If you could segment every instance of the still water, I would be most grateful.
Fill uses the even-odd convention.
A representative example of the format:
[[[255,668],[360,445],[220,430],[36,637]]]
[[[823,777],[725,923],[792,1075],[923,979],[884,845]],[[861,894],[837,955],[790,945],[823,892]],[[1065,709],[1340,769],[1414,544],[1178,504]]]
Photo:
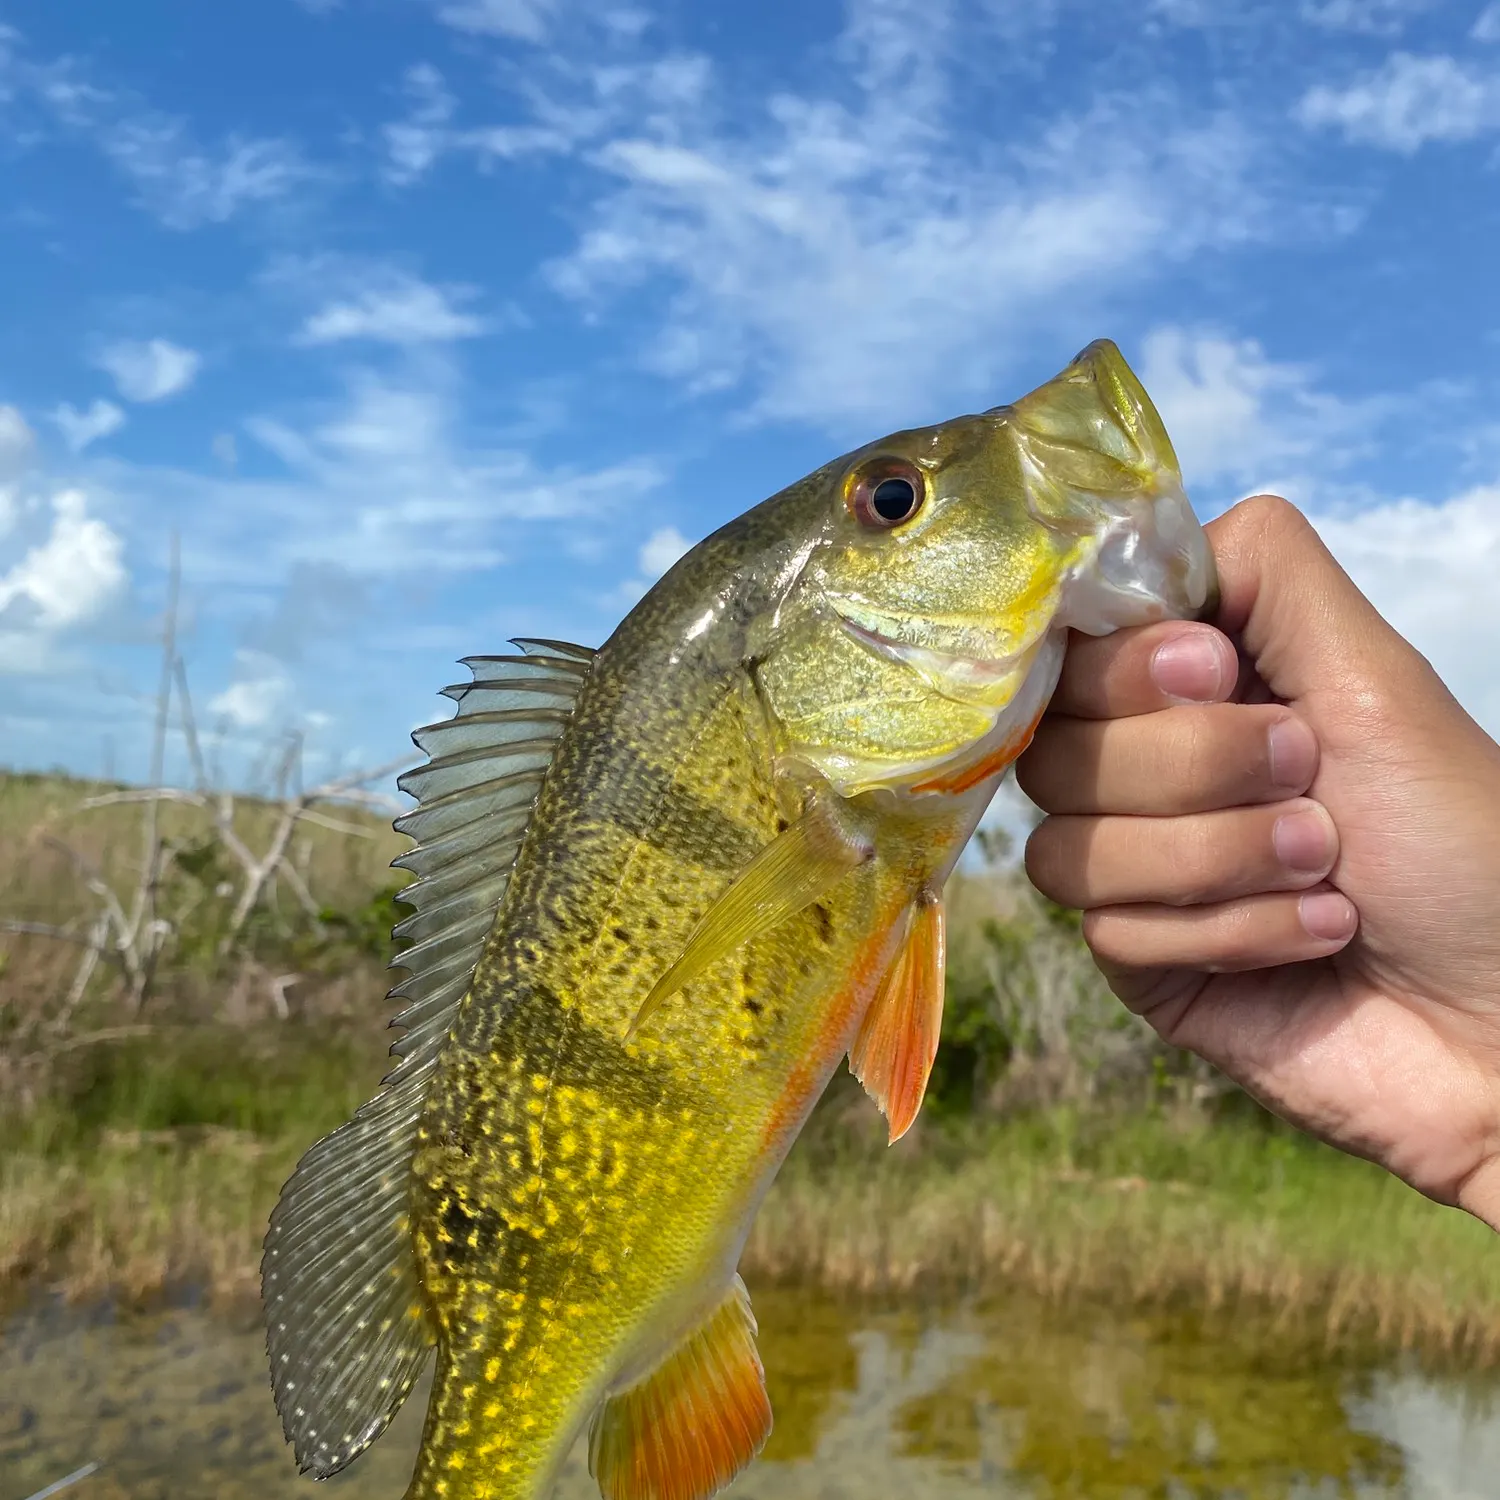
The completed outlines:
[[[1386,1500],[1496,1500],[1500,1495],[1500,1406],[1491,1381],[1425,1377],[1396,1367],[1358,1369],[1290,1353],[1260,1339],[1202,1336],[1162,1319],[1058,1311],[1028,1301],[930,1310],[855,1308],[806,1293],[761,1290],[755,1297],[777,1426],[764,1455],[729,1492],[736,1500],[967,1500],[978,1496],[1274,1500]],[[64,1492],[68,1500],[311,1500],[315,1496],[399,1500],[410,1472],[426,1388],[418,1391],[387,1436],[345,1473],[322,1487],[297,1478],[271,1408],[259,1331],[187,1307],[137,1318],[47,1308],[16,1315],[0,1327],[0,1500],[21,1500],[91,1461],[100,1468]],[[558,1500],[598,1496],[576,1452],[558,1489]]]

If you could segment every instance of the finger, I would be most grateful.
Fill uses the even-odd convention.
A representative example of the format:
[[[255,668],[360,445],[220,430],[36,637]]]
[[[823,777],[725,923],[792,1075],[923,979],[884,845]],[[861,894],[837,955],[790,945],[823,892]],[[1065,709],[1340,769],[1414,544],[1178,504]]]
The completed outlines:
[[[1332,868],[1338,853],[1338,834],[1327,810],[1308,798],[1265,806],[1237,808],[1175,818],[1053,816],[1033,831],[1026,848],[1026,870],[1036,888],[1062,905],[1083,909],[1144,903],[1178,907],[1222,902],[1259,893],[1308,889],[1323,879]]]
[[[1176,704],[1224,701],[1233,694],[1239,670],[1237,652],[1228,638],[1211,626],[1184,621],[1166,621],[1098,638],[1072,635],[1059,682],[1050,704],[1054,713],[1094,719],[1122,717],[1151,712]]]
[[[1279,705],[1216,704],[1171,708],[1158,713],[1114,720],[1045,717],[1017,770],[1018,783],[1030,799],[1050,814],[1176,816],[1250,804],[1282,801],[1307,791],[1318,765],[1318,743],[1312,732],[1293,711]]]
[[[1084,915],[1084,936],[1102,966],[1119,969],[1231,972],[1278,966],[1325,957],[1342,949],[1353,936],[1359,922],[1354,906],[1342,893],[1326,886],[1306,893],[1262,894],[1206,907],[1176,908],[1155,904],[1103,907]]]

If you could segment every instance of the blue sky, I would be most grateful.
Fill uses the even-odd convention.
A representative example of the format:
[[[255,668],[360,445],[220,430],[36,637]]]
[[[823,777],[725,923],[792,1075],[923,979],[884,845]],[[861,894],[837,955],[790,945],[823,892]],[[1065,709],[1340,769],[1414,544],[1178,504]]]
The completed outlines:
[[[237,778],[276,733],[303,730],[311,775],[400,756],[412,726],[443,714],[436,690],[464,674],[453,662],[528,632],[597,642],[684,545],[828,458],[888,430],[1014,399],[1099,335],[1118,340],[1164,411],[1204,517],[1258,488],[1278,488],[1309,510],[1346,564],[1491,729],[1500,729],[1500,291],[1500,4],[1469,0],[1095,0],[763,0],[739,6],[599,0],[0,1],[0,762],[143,775],[169,535],[182,536],[185,652],[200,714]]]

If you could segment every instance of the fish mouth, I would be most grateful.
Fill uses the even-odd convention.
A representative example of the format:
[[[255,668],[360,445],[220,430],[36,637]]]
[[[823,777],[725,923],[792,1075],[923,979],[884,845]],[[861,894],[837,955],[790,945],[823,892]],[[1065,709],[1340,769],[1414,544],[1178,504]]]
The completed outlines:
[[[978,656],[915,644],[878,627],[873,621],[888,622],[879,612],[842,597],[827,600],[845,632],[865,649],[914,671],[937,695],[965,705],[1000,710],[1007,705],[1026,676],[1040,640],[1027,640],[1019,650],[997,656]]]

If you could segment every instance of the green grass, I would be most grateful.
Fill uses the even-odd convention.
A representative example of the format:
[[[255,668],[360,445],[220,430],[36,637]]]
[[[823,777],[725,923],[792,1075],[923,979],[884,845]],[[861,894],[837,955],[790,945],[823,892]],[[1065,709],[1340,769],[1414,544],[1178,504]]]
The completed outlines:
[[[1022,1287],[1059,1300],[1107,1298],[1114,1306],[1168,1308],[1203,1320],[1250,1319],[1302,1341],[1361,1353],[1408,1349],[1474,1366],[1500,1365],[1500,1249],[1490,1231],[1459,1213],[1427,1202],[1371,1165],[1340,1156],[1244,1108],[1216,1122],[1182,1111],[1057,1108],[986,1121],[929,1119],[896,1148],[886,1148],[872,1106],[844,1079],[811,1124],[763,1209],[744,1258],[751,1279],[810,1283],[867,1295],[935,1295]],[[293,1027],[244,1034],[188,1032],[132,1042],[79,1065],[55,1103],[0,1128],[0,1288],[54,1287],[78,1299],[110,1292],[147,1300],[182,1282],[198,1282],[223,1301],[253,1296],[262,1230],[278,1189],[303,1149],[343,1120],[375,1085],[383,1066],[376,1038],[357,1031]]]
[[[1232,1095],[1213,1116],[1184,1106],[1207,1073],[1162,1045],[1109,997],[1079,938],[1075,916],[1038,899],[1016,875],[994,870],[950,885],[950,969],[942,1048],[919,1129],[887,1151],[872,1107],[846,1076],[834,1087],[769,1198],[746,1251],[747,1274],[877,1294],[951,1293],[1021,1286],[1055,1299],[1104,1298],[1119,1306],[1172,1307],[1193,1318],[1254,1318],[1302,1340],[1500,1364],[1500,1247],[1485,1227],[1423,1200],[1381,1172],[1302,1139]],[[247,955],[221,961],[207,895],[224,874],[204,840],[201,809],[164,807],[162,828],[179,852],[167,901],[179,933],[143,1015],[122,1015],[119,992],[100,982],[64,1030],[49,1025],[77,961],[76,951],[32,937],[0,937],[0,1293],[54,1286],[73,1296],[152,1297],[187,1281],[233,1301],[253,1294],[261,1236],[276,1193],[302,1152],[371,1094],[388,1065],[384,966],[394,908],[389,860],[403,842],[372,817],[366,839],[308,827],[298,857],[325,915],[316,926],[294,909],[261,913]],[[139,808],[77,809],[92,787],[55,778],[0,775],[0,915],[58,923],[87,914],[75,871],[47,840],[60,835],[117,881],[127,882],[137,847]],[[269,1021],[266,975],[299,973],[290,1021]],[[240,835],[259,848],[272,810],[247,800],[236,814]],[[121,1037],[122,1021],[148,1029]]]

